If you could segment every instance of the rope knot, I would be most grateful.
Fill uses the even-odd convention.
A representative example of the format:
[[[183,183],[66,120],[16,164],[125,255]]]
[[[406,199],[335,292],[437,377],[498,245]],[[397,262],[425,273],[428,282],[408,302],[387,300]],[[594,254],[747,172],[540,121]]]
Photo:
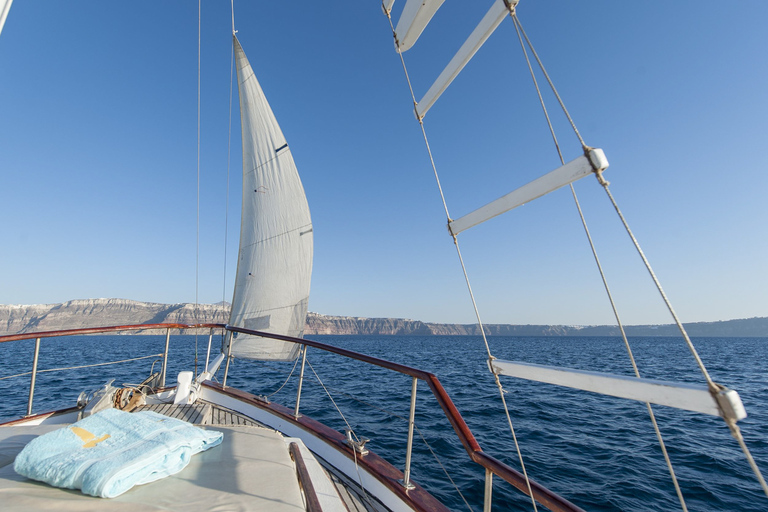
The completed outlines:
[[[489,356],[487,360],[487,365],[489,370],[494,376],[498,376],[498,372],[494,369],[493,365],[493,361],[497,359],[495,356],[489,354]]]

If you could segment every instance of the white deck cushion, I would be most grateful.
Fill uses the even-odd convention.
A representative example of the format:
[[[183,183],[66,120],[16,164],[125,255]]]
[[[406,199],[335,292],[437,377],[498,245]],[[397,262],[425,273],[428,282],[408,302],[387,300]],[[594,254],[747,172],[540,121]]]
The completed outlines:
[[[116,498],[107,500],[84,495],[78,491],[59,489],[21,477],[14,472],[11,462],[15,456],[31,438],[59,428],[63,425],[38,426],[0,427],[0,501],[4,512],[19,510],[94,511],[128,510],[132,511],[183,510],[187,512],[216,510],[289,511],[301,511],[305,510],[293,463],[281,435],[273,431],[257,427],[233,427],[215,426],[216,430],[224,432],[224,440],[218,448],[197,454],[182,472],[162,480],[136,487]]]

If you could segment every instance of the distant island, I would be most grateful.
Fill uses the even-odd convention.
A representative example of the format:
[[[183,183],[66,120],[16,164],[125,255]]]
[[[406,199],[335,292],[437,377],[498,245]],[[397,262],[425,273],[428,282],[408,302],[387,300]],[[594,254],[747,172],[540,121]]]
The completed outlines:
[[[226,303],[196,305],[187,303],[175,304],[150,303],[123,299],[85,299],[69,301],[61,304],[29,305],[0,305],[0,335],[101,326],[160,323],[226,323],[230,305]],[[324,315],[309,312],[304,335],[330,334],[338,335],[479,335],[479,330],[476,324],[439,324],[407,319],[387,318],[368,318]],[[618,327],[609,325],[589,326],[567,325],[529,325],[485,324],[486,332],[492,336],[615,336],[620,334]],[[689,335],[697,337],[768,337],[768,316],[724,321],[685,323]],[[670,324],[624,326],[628,336],[674,336],[678,334],[676,326]]]

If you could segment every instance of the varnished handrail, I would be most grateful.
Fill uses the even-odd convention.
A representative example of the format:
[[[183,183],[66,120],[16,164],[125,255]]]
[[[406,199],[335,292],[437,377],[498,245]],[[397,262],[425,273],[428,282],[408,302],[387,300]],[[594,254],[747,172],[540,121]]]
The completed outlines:
[[[307,512],[323,512],[315,489],[303,458],[299,445],[295,442],[291,442],[289,446],[290,454],[296,465],[297,473],[300,484],[303,489],[306,500],[306,508]]]
[[[146,324],[52,331],[0,336],[0,343],[17,340],[126,331],[161,329],[194,329],[198,328],[221,329],[305,345],[411,376],[426,382],[472,461],[495,474],[528,496],[528,488],[524,476],[513,468],[484,452],[438,378],[434,374],[411,367],[311,340],[246,329],[222,324]],[[574,512],[583,510],[539,484],[531,480],[530,483],[534,499],[551,510],[557,512]]]
[[[362,354],[310,340],[245,329],[226,325],[227,330],[302,344],[385,368],[423,380],[427,383],[472,461],[489,470],[528,496],[528,488],[524,475],[483,451],[473,434],[437,377],[434,374],[404,365]],[[531,488],[535,499],[551,510],[568,512],[584,510],[530,479]]]

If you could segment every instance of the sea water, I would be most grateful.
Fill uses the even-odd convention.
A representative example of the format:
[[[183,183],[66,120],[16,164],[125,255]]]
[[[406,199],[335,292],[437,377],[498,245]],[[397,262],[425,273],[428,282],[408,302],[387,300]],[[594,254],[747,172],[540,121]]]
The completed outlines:
[[[587,510],[674,510],[680,507],[644,404],[541,384],[502,377],[507,403],[528,474],[533,479]],[[436,373],[485,452],[519,470],[520,464],[495,382],[487,369],[485,349],[479,337],[403,336],[312,336],[318,341]],[[349,425],[358,436],[371,439],[366,446],[400,468],[404,466],[411,377],[310,348],[300,411],[342,432]],[[689,509],[693,510],[766,511],[768,504],[738,446],[720,418],[657,406],[653,407]],[[412,478],[454,510],[483,509],[484,469],[471,462],[428,387],[421,381],[418,389]],[[739,392],[750,416],[739,423],[758,465],[768,473],[768,338],[699,338],[693,340],[713,379]],[[534,363],[633,375],[621,338],[608,337],[490,337],[490,348],[495,357]],[[117,384],[135,384],[161,365],[157,357],[115,365],[38,374],[33,413],[74,405],[80,392],[93,390],[114,378]],[[80,366],[162,352],[165,336],[90,336],[42,340],[39,369]],[[684,343],[675,337],[630,338],[643,377],[701,384],[703,379]],[[298,369],[293,363],[264,363],[237,360],[231,366],[228,384],[292,407],[295,403]],[[171,383],[179,370],[193,370],[196,352],[199,366],[203,366],[208,336],[178,336],[171,339],[168,376]],[[25,414],[30,376],[0,380],[0,422]],[[0,344],[3,377],[30,370],[34,340]],[[531,510],[530,500],[496,477],[494,488],[494,510]]]

